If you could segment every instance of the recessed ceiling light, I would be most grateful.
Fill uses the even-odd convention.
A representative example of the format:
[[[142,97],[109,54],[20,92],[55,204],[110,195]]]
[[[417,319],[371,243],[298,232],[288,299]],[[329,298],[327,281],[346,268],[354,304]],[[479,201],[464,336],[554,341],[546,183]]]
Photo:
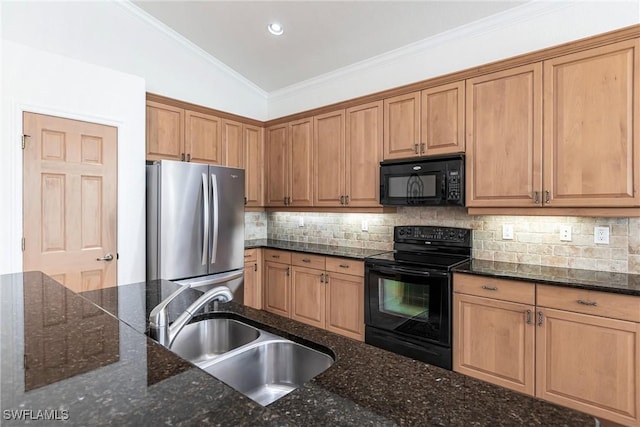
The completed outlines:
[[[283,26],[278,23],[274,23],[276,22],[272,23],[267,26],[270,33],[274,35],[282,35],[284,31]]]

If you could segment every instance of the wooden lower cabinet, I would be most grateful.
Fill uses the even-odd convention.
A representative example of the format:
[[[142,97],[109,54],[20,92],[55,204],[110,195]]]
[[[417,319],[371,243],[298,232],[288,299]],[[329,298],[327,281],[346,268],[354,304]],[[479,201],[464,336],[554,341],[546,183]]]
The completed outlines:
[[[640,426],[640,298],[632,296],[460,274],[454,274],[454,338],[453,365],[455,371],[590,414],[602,420],[626,426]],[[535,289],[535,305],[531,304],[526,287]]]
[[[513,390],[532,395],[535,391],[534,374],[535,353],[534,349],[535,339],[535,329],[531,321],[535,307],[527,305],[456,293],[454,297],[454,320],[455,342],[453,360],[454,370]]]
[[[267,249],[264,256],[264,301],[263,308],[267,311],[345,336],[362,341],[364,340],[364,262],[355,260]],[[283,263],[290,261],[290,265]]]
[[[258,309],[262,308],[262,254],[260,249],[255,248],[253,249],[246,249],[244,253],[244,305]]]
[[[291,279],[290,274],[291,265],[270,261],[265,261],[264,266],[264,310],[286,317],[289,317]]]

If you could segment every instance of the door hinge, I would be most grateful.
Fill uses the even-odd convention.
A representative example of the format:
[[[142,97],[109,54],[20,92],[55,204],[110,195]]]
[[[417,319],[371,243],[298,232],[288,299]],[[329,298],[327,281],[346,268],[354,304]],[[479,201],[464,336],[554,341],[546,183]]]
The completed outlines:
[[[21,248],[24,253],[25,250],[25,240],[24,236],[21,240]]]
[[[22,140],[21,145],[22,149],[25,149],[26,147],[26,138],[30,138],[32,136],[25,134],[22,135]]]

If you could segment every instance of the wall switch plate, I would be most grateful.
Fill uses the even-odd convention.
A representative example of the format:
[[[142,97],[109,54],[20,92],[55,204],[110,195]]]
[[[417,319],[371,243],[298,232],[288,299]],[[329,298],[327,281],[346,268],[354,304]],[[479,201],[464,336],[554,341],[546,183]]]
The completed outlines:
[[[597,226],[595,227],[594,228],[594,243],[599,244],[609,244],[609,227]]]
[[[572,241],[572,227],[569,225],[561,225],[560,228],[560,241]]]
[[[514,236],[513,225],[509,224],[503,224],[502,231],[502,239],[505,240],[513,240]]]
[[[304,218],[303,216],[299,216],[298,225],[300,227],[304,227]]]
[[[364,218],[361,222],[361,230],[364,232],[368,232],[368,221],[365,219]]]

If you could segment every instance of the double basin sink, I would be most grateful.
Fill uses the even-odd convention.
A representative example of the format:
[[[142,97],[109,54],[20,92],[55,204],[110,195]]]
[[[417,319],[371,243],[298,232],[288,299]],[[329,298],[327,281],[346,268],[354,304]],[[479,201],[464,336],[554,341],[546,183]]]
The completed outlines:
[[[234,319],[225,317],[216,317],[197,321],[186,325],[178,334],[169,348],[183,358],[190,361],[213,376],[260,404],[265,406],[289,393],[329,368],[335,360],[327,354]]]

